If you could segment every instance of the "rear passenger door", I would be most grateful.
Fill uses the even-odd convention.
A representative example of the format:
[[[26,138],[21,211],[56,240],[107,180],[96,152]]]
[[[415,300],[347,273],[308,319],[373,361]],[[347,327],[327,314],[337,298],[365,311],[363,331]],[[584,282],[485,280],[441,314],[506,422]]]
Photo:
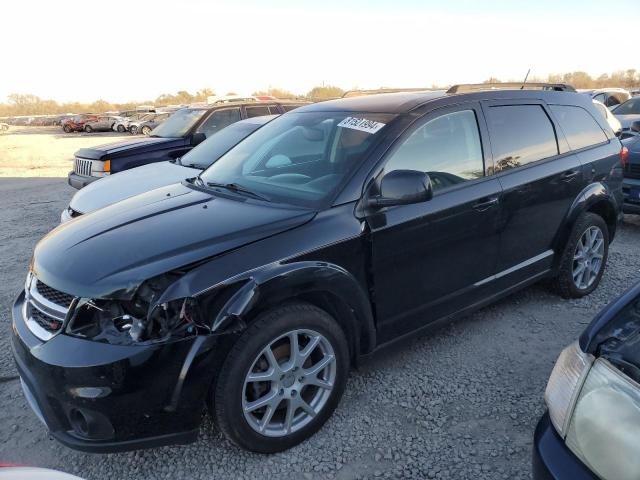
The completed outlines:
[[[569,149],[564,136],[554,122],[548,108],[542,101],[482,102],[487,120],[494,161],[494,174],[503,187],[501,218],[502,230],[498,263],[495,281],[498,291],[547,272],[551,268],[554,256],[554,241],[572,204],[585,185],[580,160]]]

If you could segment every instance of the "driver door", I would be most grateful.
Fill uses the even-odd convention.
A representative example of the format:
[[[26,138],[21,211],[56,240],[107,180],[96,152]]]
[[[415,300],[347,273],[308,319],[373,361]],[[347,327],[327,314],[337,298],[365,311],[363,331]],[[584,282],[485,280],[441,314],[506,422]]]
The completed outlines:
[[[502,189],[499,182],[487,174],[492,164],[484,118],[478,103],[440,110],[426,115],[398,140],[388,156],[381,175],[401,169],[425,171],[431,178],[434,194],[430,201],[384,208],[366,215],[371,234],[374,301],[378,324],[379,339],[382,343],[470,306],[486,296],[489,280],[495,274],[499,244],[499,214]]]

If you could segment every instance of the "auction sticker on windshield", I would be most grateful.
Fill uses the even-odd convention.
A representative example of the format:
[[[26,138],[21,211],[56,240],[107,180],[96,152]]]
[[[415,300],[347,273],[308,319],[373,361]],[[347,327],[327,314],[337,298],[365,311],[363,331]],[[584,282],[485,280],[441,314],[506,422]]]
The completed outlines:
[[[338,127],[348,128],[366,132],[371,134],[375,133],[383,127],[385,126],[385,123],[376,122],[374,121],[361,118],[352,117],[348,117],[341,121],[338,125]]]

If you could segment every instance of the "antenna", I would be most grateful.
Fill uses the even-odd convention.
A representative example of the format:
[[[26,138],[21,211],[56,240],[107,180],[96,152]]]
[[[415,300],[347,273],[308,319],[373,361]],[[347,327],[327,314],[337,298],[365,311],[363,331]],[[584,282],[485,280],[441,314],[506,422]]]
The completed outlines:
[[[522,84],[522,85],[520,89],[523,90],[527,81],[531,69],[529,68]]]

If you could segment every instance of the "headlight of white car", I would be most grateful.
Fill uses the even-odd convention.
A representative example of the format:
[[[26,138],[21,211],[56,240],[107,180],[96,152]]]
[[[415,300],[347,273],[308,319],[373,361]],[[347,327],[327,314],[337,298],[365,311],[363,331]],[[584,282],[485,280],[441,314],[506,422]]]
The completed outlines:
[[[545,400],[548,408],[551,421],[558,433],[564,438],[566,435],[572,411],[581,388],[594,359],[592,355],[582,352],[577,341],[563,350],[557,360],[549,379],[545,393]]]
[[[595,361],[584,383],[574,408],[565,442],[572,452],[604,480],[636,480],[640,478],[640,385],[625,375],[606,360],[600,358]]]

